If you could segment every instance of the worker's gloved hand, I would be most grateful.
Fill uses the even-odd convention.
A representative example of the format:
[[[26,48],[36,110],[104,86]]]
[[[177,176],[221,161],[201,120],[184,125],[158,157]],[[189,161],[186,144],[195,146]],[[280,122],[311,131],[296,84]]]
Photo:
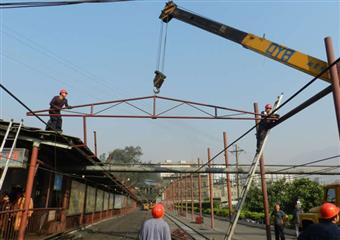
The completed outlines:
[[[68,106],[67,109],[72,109],[72,106]]]

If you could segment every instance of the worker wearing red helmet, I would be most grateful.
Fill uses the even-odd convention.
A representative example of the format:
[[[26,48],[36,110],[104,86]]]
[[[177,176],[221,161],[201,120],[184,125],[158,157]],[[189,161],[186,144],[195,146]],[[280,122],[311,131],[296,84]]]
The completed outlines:
[[[143,224],[139,234],[139,239],[142,240],[171,240],[171,237],[169,225],[163,219],[165,212],[164,207],[162,204],[158,203],[153,207],[151,211],[153,218],[146,220]]]
[[[60,110],[65,106],[67,108],[71,108],[68,104],[68,99],[67,101],[66,97],[68,94],[67,90],[65,89],[61,89],[58,96],[53,97],[50,103],[50,105],[49,114],[60,114]],[[46,127],[46,130],[51,130],[55,131],[62,132],[62,120],[61,116],[51,115],[50,115],[50,119]]]
[[[271,114],[272,112],[272,105],[270,104],[266,104],[265,107],[265,111],[262,111],[261,114],[261,120],[258,126],[256,135],[257,141],[257,147],[256,151],[257,153],[259,152],[262,145],[267,132],[271,127],[274,122],[279,118],[279,115],[277,114]]]
[[[308,227],[307,228],[304,232],[302,232],[298,238],[298,240],[340,240],[340,227],[335,224],[339,222],[339,213],[340,209],[335,205],[331,203],[325,202],[327,203],[322,204],[320,208],[320,223],[318,224],[313,224]]]

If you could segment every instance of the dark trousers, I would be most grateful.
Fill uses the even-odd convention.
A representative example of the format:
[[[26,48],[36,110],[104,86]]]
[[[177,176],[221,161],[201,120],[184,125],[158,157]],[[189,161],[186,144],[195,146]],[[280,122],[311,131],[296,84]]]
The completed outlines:
[[[284,229],[284,226],[282,225],[276,225],[275,223],[274,227],[275,233],[275,240],[285,240],[284,231],[283,233]]]
[[[256,150],[257,154],[259,152],[262,145],[265,137],[267,133],[267,130],[263,129],[259,129],[256,135],[257,143]]]
[[[46,130],[51,130],[62,131],[62,120],[61,116],[50,116],[50,119],[47,124],[48,124],[46,128]]]

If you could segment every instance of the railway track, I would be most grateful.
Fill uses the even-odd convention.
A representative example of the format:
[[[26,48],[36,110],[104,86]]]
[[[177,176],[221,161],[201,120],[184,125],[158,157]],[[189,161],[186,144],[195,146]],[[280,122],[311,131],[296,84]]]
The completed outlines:
[[[186,223],[173,215],[171,215],[167,213],[166,216],[166,218],[172,222],[182,230],[183,232],[177,231],[179,232],[174,231],[172,234],[172,238],[175,240],[207,240],[211,239],[207,237],[195,229],[190,226]]]

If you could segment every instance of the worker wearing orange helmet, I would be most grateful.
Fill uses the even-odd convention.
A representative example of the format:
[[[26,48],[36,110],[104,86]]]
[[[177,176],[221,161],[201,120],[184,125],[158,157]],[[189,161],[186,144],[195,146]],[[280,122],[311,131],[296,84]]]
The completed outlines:
[[[61,109],[65,106],[67,108],[71,108],[68,104],[68,99],[67,101],[66,97],[68,94],[67,90],[65,89],[61,89],[58,96],[53,97],[50,103],[49,115],[50,114],[52,114],[54,115],[50,115],[50,119],[47,124],[46,129],[47,130],[51,130],[55,131],[62,132],[62,120],[61,116],[55,115],[53,114],[59,114],[60,114]]]
[[[318,224],[313,224],[308,227],[307,228],[304,232],[302,232],[298,238],[298,240],[340,240],[340,227],[335,224],[339,222],[339,215],[340,209],[335,205],[331,203],[325,202],[327,203],[322,204],[320,208],[320,223]]]
[[[169,225],[163,219],[165,212],[164,207],[162,204],[158,203],[153,207],[151,211],[153,218],[146,220],[143,224],[139,234],[139,239],[142,240],[171,240],[171,237]]]
[[[271,114],[272,112],[272,105],[270,104],[266,104],[265,107],[265,111],[262,111],[261,114],[261,120],[258,126],[256,135],[257,141],[257,147],[256,151],[257,153],[259,152],[262,145],[267,132],[271,127],[274,122],[277,121],[280,116],[277,114]],[[271,115],[270,116],[270,117],[267,116]]]

